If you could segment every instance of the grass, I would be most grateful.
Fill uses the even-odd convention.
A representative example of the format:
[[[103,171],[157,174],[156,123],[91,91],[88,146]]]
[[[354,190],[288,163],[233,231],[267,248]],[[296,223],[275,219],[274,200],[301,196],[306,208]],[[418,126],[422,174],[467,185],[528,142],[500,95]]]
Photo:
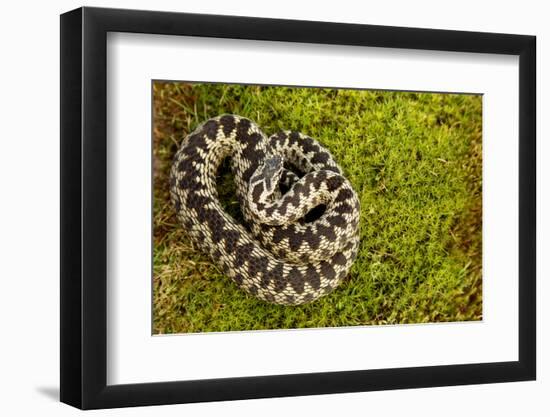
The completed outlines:
[[[482,312],[481,200],[482,138],[482,96],[469,95],[250,86],[219,84],[194,84],[155,81],[153,85],[154,109],[154,226],[153,317],[155,334],[194,332],[394,324],[480,320]],[[232,113],[251,118],[269,135],[283,128],[297,130],[316,138],[331,151],[358,193],[361,203],[361,247],[348,278],[332,293],[310,304],[292,307],[267,304],[243,292],[187,239],[184,230],[177,223],[168,196],[168,173],[172,158],[183,137],[204,120],[223,113]],[[229,212],[238,215],[231,178],[225,173],[220,179],[221,199]]]

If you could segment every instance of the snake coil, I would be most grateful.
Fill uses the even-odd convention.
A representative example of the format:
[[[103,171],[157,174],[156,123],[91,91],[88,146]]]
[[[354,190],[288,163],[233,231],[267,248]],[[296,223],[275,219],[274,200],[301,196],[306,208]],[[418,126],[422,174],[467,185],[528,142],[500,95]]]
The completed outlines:
[[[236,115],[222,115],[205,122],[185,138],[174,159],[170,174],[170,195],[179,221],[185,228],[192,241],[211,257],[218,266],[244,290],[265,301],[278,304],[295,305],[311,302],[336,288],[348,272],[357,254],[359,243],[359,201],[355,192],[330,153],[315,140],[298,132],[282,131],[268,138],[253,121]],[[225,212],[218,198],[216,176],[221,163],[228,156],[231,160],[231,169],[235,179],[237,199],[244,219],[244,225]],[[307,213],[317,207],[325,211],[317,218],[309,221]]]

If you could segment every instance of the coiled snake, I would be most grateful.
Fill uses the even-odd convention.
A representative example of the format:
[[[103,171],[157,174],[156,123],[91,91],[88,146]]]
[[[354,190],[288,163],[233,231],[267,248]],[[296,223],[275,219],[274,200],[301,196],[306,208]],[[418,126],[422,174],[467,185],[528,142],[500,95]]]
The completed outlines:
[[[185,138],[174,159],[170,175],[170,195],[178,217],[193,242],[210,255],[214,262],[243,289],[265,301],[278,304],[297,305],[312,301],[332,291],[347,274],[356,256],[359,243],[359,201],[354,190],[329,152],[315,140],[298,132],[282,131],[268,138],[252,120],[234,115],[222,115],[205,122]],[[220,164],[227,157],[231,157],[231,169],[235,179],[237,199],[244,219],[244,226],[223,210],[218,198],[216,178]],[[314,220],[307,219],[306,213],[318,206],[324,207],[324,212]]]

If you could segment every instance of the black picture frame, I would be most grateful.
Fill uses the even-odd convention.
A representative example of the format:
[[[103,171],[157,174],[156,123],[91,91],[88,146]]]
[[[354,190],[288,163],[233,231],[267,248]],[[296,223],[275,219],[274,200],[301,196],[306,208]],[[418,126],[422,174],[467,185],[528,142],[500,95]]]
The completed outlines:
[[[302,21],[83,7],[61,15],[61,309],[61,401],[82,409],[89,409],[334,393],[532,380],[536,377],[535,259],[536,255],[536,147],[535,143],[536,71],[536,38],[532,36]],[[265,376],[118,385],[107,385],[107,322],[106,247],[107,241],[106,42],[107,32],[121,32],[329,44],[515,55],[519,56],[519,293],[519,361],[504,362]]]

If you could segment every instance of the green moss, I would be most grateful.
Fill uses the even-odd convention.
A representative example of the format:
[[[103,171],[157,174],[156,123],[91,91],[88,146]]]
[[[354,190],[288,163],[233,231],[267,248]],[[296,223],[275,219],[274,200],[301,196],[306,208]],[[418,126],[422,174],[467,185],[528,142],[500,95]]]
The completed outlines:
[[[482,98],[474,95],[440,94],[253,86],[154,82],[154,333],[168,333],[267,329],[481,320],[482,311],[481,260],[481,176]],[[297,130],[316,138],[331,151],[358,193],[361,203],[361,248],[348,278],[332,293],[308,305],[293,307],[266,304],[241,290],[187,240],[184,230],[177,223],[168,196],[168,172],[173,155],[184,136],[205,120],[223,113],[232,113],[251,118],[268,134],[284,129]],[[228,212],[239,216],[230,176],[222,175],[220,181],[221,199]]]

